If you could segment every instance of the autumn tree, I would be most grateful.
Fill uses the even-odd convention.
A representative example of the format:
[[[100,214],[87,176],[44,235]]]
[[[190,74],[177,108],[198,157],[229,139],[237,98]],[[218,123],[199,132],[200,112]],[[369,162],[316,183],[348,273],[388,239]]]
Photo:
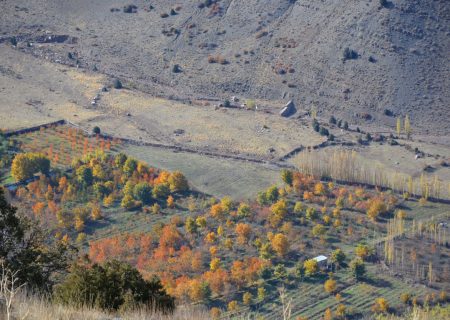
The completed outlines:
[[[235,228],[235,231],[238,237],[238,242],[243,245],[244,243],[245,245],[248,241],[252,231],[250,225],[243,223],[238,223]]]
[[[372,311],[376,313],[385,313],[389,311],[389,304],[385,298],[384,298],[381,297],[376,299],[374,304],[372,307]]]
[[[221,265],[221,262],[219,258],[212,258],[210,262],[210,269],[211,271],[215,271],[219,269]]]
[[[154,203],[151,208],[153,214],[156,215],[160,213],[161,211],[161,207],[158,203]]]
[[[326,190],[324,185],[322,184],[324,183],[318,182],[314,187],[314,194],[317,195],[321,195],[325,194]]]
[[[269,217],[269,221],[272,227],[274,227],[278,226],[285,217],[287,213],[287,205],[285,200],[284,199],[280,199],[275,203],[271,206],[271,213]]]
[[[224,218],[225,216],[225,211],[220,203],[219,203],[212,205],[210,211],[210,215],[214,218],[219,220]]]
[[[359,243],[355,249],[355,253],[357,257],[361,258],[362,260],[366,260],[373,255],[373,248],[372,248],[367,245],[363,243]]]
[[[373,221],[376,221],[379,215],[384,213],[387,211],[387,207],[383,200],[377,198],[372,200],[369,203],[369,207],[367,211],[367,214],[369,218]]]
[[[166,202],[167,203],[167,207],[170,208],[174,208],[175,206],[175,201],[173,196],[169,195]]]
[[[102,214],[100,206],[96,204],[93,204],[91,207],[91,217],[94,221],[98,220],[102,218]]]
[[[336,291],[337,287],[337,285],[336,280],[332,279],[327,279],[324,284],[324,288],[327,293],[332,294]]]
[[[335,313],[337,317],[344,318],[345,318],[347,311],[347,309],[345,305],[341,304],[339,304],[336,308],[336,309]]]
[[[234,301],[230,301],[227,306],[227,310],[229,311],[233,311],[237,310],[239,306],[237,301],[233,300]]]
[[[317,261],[313,259],[308,259],[310,260],[306,260],[303,265],[305,271],[305,275],[309,276],[313,276],[314,275],[319,271],[319,267]]]
[[[11,175],[16,181],[20,181],[25,180],[31,178],[35,174],[40,172],[48,176],[50,169],[50,160],[40,153],[20,153],[15,156],[12,162],[11,169]]]
[[[109,195],[103,199],[103,204],[105,207],[109,207],[113,206],[115,199],[113,194],[111,194]]]
[[[168,181],[171,193],[172,192],[176,192],[181,193],[185,192],[189,189],[188,182],[186,178],[182,173],[178,171],[175,171],[169,176]]]
[[[253,299],[253,295],[249,292],[245,292],[243,295],[242,301],[244,305],[248,306],[251,305]]]
[[[406,115],[404,121],[404,128],[405,134],[406,134],[408,139],[412,138],[411,137],[412,129],[411,130],[411,125],[409,117],[409,115]]]
[[[251,214],[251,210],[249,205],[245,203],[241,203],[238,208],[237,212],[237,216],[240,218],[242,218],[249,217]]]
[[[332,312],[330,308],[327,308],[324,313],[323,320],[333,320],[333,316]]]
[[[274,236],[271,241],[271,245],[273,249],[277,254],[278,256],[283,257],[289,252],[289,248],[290,246],[289,242],[287,238],[284,234],[279,233],[275,235]]]

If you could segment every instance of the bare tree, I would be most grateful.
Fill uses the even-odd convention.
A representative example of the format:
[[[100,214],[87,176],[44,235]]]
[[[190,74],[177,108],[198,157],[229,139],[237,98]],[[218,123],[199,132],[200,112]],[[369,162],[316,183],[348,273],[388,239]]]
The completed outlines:
[[[5,305],[7,318],[5,319],[9,320],[11,319],[12,311],[12,307],[14,300],[16,296],[20,290],[25,284],[19,285],[18,280],[19,282],[18,276],[17,278],[18,271],[14,272],[10,270],[5,266],[3,260],[0,263],[1,274],[0,275],[0,303],[2,299]]]
[[[280,296],[280,300],[282,304],[282,308],[283,320],[289,320],[291,317],[291,306],[292,298],[289,299],[289,301],[287,301],[286,290],[284,286],[278,289],[278,291]]]

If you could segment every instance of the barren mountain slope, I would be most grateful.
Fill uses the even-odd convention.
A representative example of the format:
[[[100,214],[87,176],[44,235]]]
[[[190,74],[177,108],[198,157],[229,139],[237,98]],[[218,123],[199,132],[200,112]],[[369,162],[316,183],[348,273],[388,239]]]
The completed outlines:
[[[300,107],[307,110],[314,107],[326,115],[335,114],[356,123],[372,122],[394,126],[395,118],[383,114],[385,109],[393,110],[394,115],[410,115],[415,130],[433,133],[450,133],[450,0],[394,0],[381,8],[380,1],[298,0],[221,0],[207,7],[199,8],[200,1],[179,0],[129,1],[77,0],[70,1],[8,0],[0,2],[0,35],[5,43],[12,36],[16,36],[22,49],[48,58],[89,68],[128,80],[129,84],[154,94],[184,98],[225,98],[236,94],[243,97],[283,100],[293,97]],[[355,51],[355,59],[342,60],[345,48]],[[125,13],[122,8],[130,3],[136,5],[136,13]],[[42,41],[42,35],[65,35],[69,36]],[[25,41],[46,42],[27,47]],[[172,72],[175,64],[180,66],[181,72]],[[213,59],[223,63],[210,63]],[[73,59],[67,58],[70,51]]]

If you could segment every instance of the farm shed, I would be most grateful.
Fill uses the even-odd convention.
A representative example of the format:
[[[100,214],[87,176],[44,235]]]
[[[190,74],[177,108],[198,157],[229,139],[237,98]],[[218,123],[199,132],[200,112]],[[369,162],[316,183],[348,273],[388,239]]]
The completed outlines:
[[[327,257],[323,255],[320,255],[312,259],[314,260],[319,264],[317,265],[321,268],[323,268],[327,267],[328,258]]]

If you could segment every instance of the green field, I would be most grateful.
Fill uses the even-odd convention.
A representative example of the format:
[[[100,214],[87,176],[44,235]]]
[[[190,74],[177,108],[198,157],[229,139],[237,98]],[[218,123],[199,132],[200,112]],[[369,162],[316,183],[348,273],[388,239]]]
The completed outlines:
[[[278,170],[270,166],[248,162],[233,160],[214,158],[203,155],[173,151],[164,149],[145,146],[138,146],[126,145],[122,151],[147,163],[151,166],[171,171],[179,170],[185,174],[193,187],[200,191],[217,197],[230,196],[235,200],[254,198],[258,191],[265,189],[269,186],[280,182]]]

